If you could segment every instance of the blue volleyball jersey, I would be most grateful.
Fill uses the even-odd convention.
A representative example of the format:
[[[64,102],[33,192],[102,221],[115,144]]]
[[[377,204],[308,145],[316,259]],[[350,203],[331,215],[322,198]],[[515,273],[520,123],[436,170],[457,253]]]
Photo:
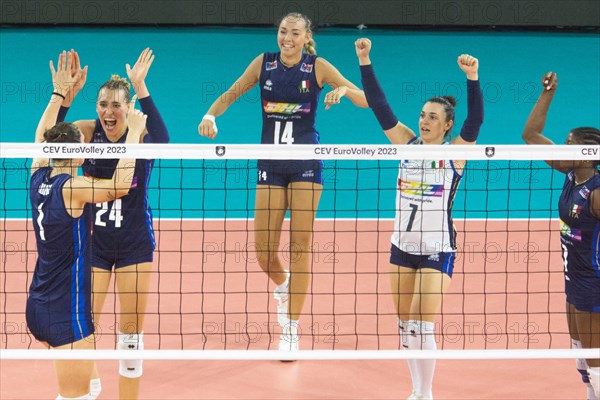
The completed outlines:
[[[29,292],[29,299],[40,305],[46,310],[57,315],[71,314],[71,334],[75,341],[84,338],[94,332],[91,320],[91,277],[90,248],[88,241],[90,225],[87,205],[81,217],[75,218],[68,214],[63,200],[62,191],[64,184],[73,177],[67,174],[51,176],[52,168],[44,167],[32,174],[30,182],[30,198],[32,209],[32,218],[36,239],[38,256],[32,281]]]
[[[148,188],[154,161],[150,160],[137,159],[131,186],[128,194],[118,199],[109,202],[93,204],[93,238],[94,252],[114,251],[122,253],[126,251],[147,252],[152,252],[155,247],[154,232],[152,222],[152,213],[148,199]],[[83,165],[83,170],[86,176],[104,179],[111,179],[118,163],[119,159],[86,159]],[[125,143],[127,132],[116,142],[109,141],[98,119],[96,124],[91,143]]]
[[[317,56],[304,53],[299,63],[291,68],[282,65],[279,53],[264,53],[260,76],[260,88],[263,123],[261,144],[319,144],[319,134],[315,127],[316,114],[321,90],[316,79],[315,66]],[[294,164],[302,164],[302,162],[278,161],[265,162],[263,159],[258,165],[285,166],[289,168]],[[312,164],[320,165],[319,161],[313,161]]]
[[[600,220],[591,213],[590,206],[590,194],[600,187],[600,176],[598,173],[585,182],[576,186],[574,173],[571,169],[567,174],[559,201],[560,231],[561,244],[565,271],[565,277],[567,281],[578,278],[595,277],[600,278]]]

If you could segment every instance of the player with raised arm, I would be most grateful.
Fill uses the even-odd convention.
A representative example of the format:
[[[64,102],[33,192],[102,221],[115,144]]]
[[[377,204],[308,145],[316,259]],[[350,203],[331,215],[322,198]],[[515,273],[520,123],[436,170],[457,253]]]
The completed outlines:
[[[107,202],[99,202],[93,205],[94,225],[92,264],[93,268],[93,303],[94,323],[99,324],[114,267],[120,305],[118,324],[118,348],[125,350],[144,349],[143,328],[153,262],[155,243],[152,213],[148,197],[148,187],[155,160],[137,159],[131,190],[126,197]],[[93,120],[80,120],[75,122],[89,143],[125,143],[128,136],[126,114],[131,96],[131,88],[126,79],[114,75],[99,88],[96,106],[97,118]],[[146,77],[154,60],[153,50],[144,49],[133,67],[125,65],[128,77],[131,81],[142,110],[147,116],[147,125],[138,143],[169,143],[169,132],[151,96],[146,83]],[[120,379],[119,392],[122,398],[133,399],[138,398],[140,381],[143,371],[142,360],[121,360],[119,368]],[[86,159],[83,165],[84,175],[104,179],[111,179],[118,159]],[[85,75],[76,52],[72,51],[75,57],[74,69],[81,72],[82,79],[76,81],[74,93],[64,100],[61,107],[59,119],[64,118],[72,101],[85,83]],[[100,380],[95,370],[92,384],[96,394],[101,390]]]
[[[465,160],[401,160],[399,169],[394,228],[391,240],[391,288],[398,317],[399,331],[403,347],[412,350],[422,349],[431,350],[436,349],[434,334],[434,321],[441,308],[443,296],[450,285],[456,252],[456,233],[452,220],[452,205],[466,162]],[[363,87],[369,105],[385,133],[392,144],[436,145],[447,144],[475,144],[483,121],[483,99],[478,78],[479,62],[475,57],[465,54],[459,56],[457,62],[460,69],[466,74],[468,115],[462,127],[460,135],[452,140],[451,131],[454,124],[454,110],[456,102],[452,96],[440,96],[431,98],[422,107],[419,119],[419,136],[398,120],[388,103],[375,75],[370,58],[371,40],[364,38],[356,40],[355,47],[360,65]],[[414,390],[407,399],[431,399],[435,360],[408,360]]]
[[[587,160],[583,161],[546,161],[552,168],[566,174],[565,180],[558,204],[560,223],[560,237],[565,279],[566,309],[567,321],[573,348],[600,348],[600,173],[598,169],[600,160]],[[557,73],[549,72],[542,77],[542,92],[528,119],[522,136],[527,144],[554,144],[543,132],[549,108],[558,86]],[[592,359],[578,359],[575,364],[587,388],[587,400],[597,400],[600,396],[600,357]],[[567,135],[566,144],[591,145],[600,145],[600,130],[592,127],[579,127],[571,130]]]
[[[130,189],[135,160],[121,159],[111,179],[101,180],[78,176],[78,169],[83,159],[34,159],[31,170],[30,196],[38,256],[29,292],[26,309],[27,324],[34,337],[46,347],[56,349],[93,349],[95,345],[91,305],[91,247],[90,243],[91,224],[89,204],[113,200],[126,195]],[[62,122],[56,124],[61,101],[69,95],[74,83],[82,77],[71,69],[74,59],[63,52],[59,57],[57,68],[50,62],[54,90],[49,103],[38,125],[35,136],[35,143],[83,143],[83,135],[74,124]],[[59,360],[55,362],[59,392],[57,399],[95,399],[90,393],[90,380],[94,366],[94,361]],[[131,134],[128,142],[136,142],[144,129],[146,118],[141,112],[134,110],[134,101],[128,106],[127,123]]]

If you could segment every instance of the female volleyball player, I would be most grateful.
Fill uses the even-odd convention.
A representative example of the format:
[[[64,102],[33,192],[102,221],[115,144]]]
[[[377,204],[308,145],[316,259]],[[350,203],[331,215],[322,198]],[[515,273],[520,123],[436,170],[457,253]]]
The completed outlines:
[[[114,265],[116,282],[119,293],[120,315],[119,319],[118,348],[128,350],[143,349],[143,326],[155,245],[151,211],[148,199],[148,186],[154,161],[138,159],[136,164],[132,187],[128,195],[121,199],[93,204],[94,226],[92,263],[93,267],[93,303],[94,322],[98,323],[111,279],[111,272]],[[84,135],[86,142],[99,143],[123,143],[128,136],[127,129],[126,111],[130,102],[130,84],[124,79],[115,74],[99,90],[96,108],[98,118],[94,120],[83,120],[75,122]],[[169,134],[161,116],[150,95],[145,79],[154,59],[151,49],[144,49],[133,68],[126,64],[127,75],[131,81],[142,110],[147,116],[147,126],[139,142],[148,143],[169,143]],[[119,390],[121,398],[138,399],[140,377],[142,373],[142,360],[120,361],[120,377]],[[87,159],[82,166],[86,176],[108,179],[113,175],[118,160],[98,159]],[[71,96],[63,104],[61,116],[65,115]],[[74,52],[76,59],[75,70],[81,70],[78,54]],[[93,385],[100,385],[95,371]],[[78,82],[75,89],[80,89],[85,82]]]
[[[346,95],[356,106],[367,107],[364,93],[341,75],[337,69],[324,59],[316,56],[315,45],[310,21],[304,14],[290,13],[282,18],[278,26],[277,40],[280,52],[274,53],[264,53],[255,58],[230,89],[224,93],[213,103],[199,125],[198,130],[201,135],[214,138],[217,132],[215,118],[223,114],[233,102],[259,82],[260,86],[263,115],[262,143],[287,145],[298,144],[315,144],[319,142],[319,135],[315,128],[315,118],[321,89],[326,83],[335,89],[325,96],[326,110]],[[322,162],[313,160],[290,161],[259,160],[254,224],[255,240],[259,265],[276,285],[275,297],[278,302],[278,321],[283,329],[279,344],[281,350],[298,350],[298,325],[310,280],[311,241],[314,221],[322,190]],[[291,239],[289,273],[284,267],[278,253],[282,223],[288,208],[291,216],[290,231]]]
[[[466,162],[462,160],[401,160],[399,171],[395,226],[392,236],[391,257],[391,287],[398,316],[399,330],[404,348],[435,350],[434,321],[441,308],[442,297],[449,287],[453,270],[456,248],[456,237],[451,214],[452,205]],[[478,79],[478,59],[465,54],[458,57],[458,65],[467,77],[468,114],[459,136],[451,141],[451,130],[454,124],[455,99],[448,96],[431,98],[424,105],[420,113],[419,126],[420,137],[399,121],[392,111],[376,78],[370,59],[371,43],[370,39],[357,39],[355,46],[361,70],[363,88],[369,104],[389,140],[394,144],[475,144],[483,121],[483,100]],[[432,384],[436,360],[408,360],[413,383],[413,391],[409,399],[432,399]]]
[[[573,348],[600,348],[600,172],[598,168],[600,161],[546,161],[552,168],[566,174],[563,190],[559,199],[560,235],[565,278],[567,320]],[[554,144],[551,140],[543,135],[547,114],[558,84],[557,74],[549,72],[542,77],[543,90],[527,121],[522,137],[527,144]],[[577,359],[577,368],[588,388],[588,399],[600,398],[600,357],[596,359]],[[592,145],[600,145],[600,130],[596,128],[582,127],[570,130],[565,144]]]
[[[29,329],[37,340],[47,347],[58,349],[94,349],[94,329],[91,310],[91,248],[88,242],[91,225],[88,204],[109,201],[126,195],[131,185],[134,160],[123,159],[119,161],[115,174],[109,179],[99,180],[76,176],[82,159],[34,159],[31,170],[30,196],[32,208],[32,217],[36,238],[38,256],[26,306],[26,318]],[[81,78],[72,74],[72,59],[64,51],[59,57],[57,71],[50,62],[54,91],[36,130],[35,143],[81,143],[84,137],[74,124],[62,122],[55,125],[62,99],[68,96],[74,82]],[[58,399],[90,399],[90,379],[93,369],[93,361],[60,360],[55,362],[59,391]],[[132,143],[138,141],[145,126],[146,116],[134,109],[134,102],[130,102],[127,114],[127,123],[130,131],[128,142]]]

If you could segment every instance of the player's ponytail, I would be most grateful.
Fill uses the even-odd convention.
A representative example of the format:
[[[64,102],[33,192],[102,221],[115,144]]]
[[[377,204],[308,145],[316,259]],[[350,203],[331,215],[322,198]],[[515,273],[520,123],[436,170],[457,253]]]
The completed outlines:
[[[305,52],[311,55],[316,55],[316,44],[315,40],[311,37],[308,43],[305,44],[304,47]]]

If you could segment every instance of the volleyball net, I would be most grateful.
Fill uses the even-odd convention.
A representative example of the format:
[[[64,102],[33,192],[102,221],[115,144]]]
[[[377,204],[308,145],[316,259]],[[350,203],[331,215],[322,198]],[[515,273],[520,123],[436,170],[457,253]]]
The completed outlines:
[[[117,288],[113,281],[95,331],[96,358],[242,359],[453,358],[596,358],[599,349],[571,350],[565,314],[564,278],[559,236],[561,227],[557,207],[565,176],[549,168],[542,160],[598,160],[599,146],[449,146],[305,145],[283,146],[257,145],[105,145],[1,143],[0,152],[0,240],[3,248],[0,269],[0,316],[1,358],[90,358],[89,353],[44,352],[27,329],[24,310],[36,260],[36,247],[29,197],[29,170],[32,158],[134,158],[155,160],[148,192],[153,215],[156,246],[143,332],[146,350],[132,353],[115,350],[120,320]],[[453,221],[457,231],[455,267],[449,291],[445,295],[435,328],[438,351],[409,352],[401,350],[397,319],[390,287],[390,237],[393,231],[400,160],[417,160],[432,173],[438,173],[445,160],[468,160],[453,205]],[[323,188],[311,239],[310,258],[311,279],[300,323],[301,351],[289,357],[276,350],[280,332],[273,293],[275,287],[258,265],[254,229],[257,159],[298,160],[323,159]],[[290,220],[285,217],[278,251],[286,266],[297,253],[289,234]],[[442,195],[438,188],[420,185],[410,188],[425,197]]]

